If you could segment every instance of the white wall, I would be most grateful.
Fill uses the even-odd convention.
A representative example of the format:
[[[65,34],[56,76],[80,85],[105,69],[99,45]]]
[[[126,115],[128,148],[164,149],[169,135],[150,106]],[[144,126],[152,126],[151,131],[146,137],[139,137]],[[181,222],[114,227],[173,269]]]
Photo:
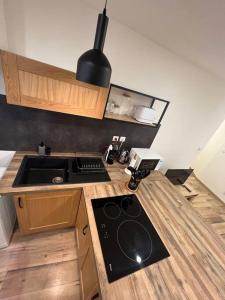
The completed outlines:
[[[110,19],[105,48],[105,52],[111,63],[113,71],[112,76],[112,83],[120,85],[158,97],[168,99],[171,103],[160,130],[153,145],[154,151],[158,151],[165,158],[167,167],[178,168],[189,167],[193,160],[222,121],[225,108],[225,85],[223,81],[187,62],[153,42],[148,40],[117,21]],[[78,57],[93,45],[97,16],[98,12],[88,6],[81,1],[75,0],[22,0],[18,1],[10,0],[5,0],[5,4],[9,47],[11,51],[67,69],[75,71]]]
[[[195,172],[199,179],[207,186],[221,199],[225,202],[225,119],[224,121],[209,141],[204,149],[197,158],[193,164],[194,169],[195,167]]]
[[[2,49],[6,50],[8,47],[7,35],[6,31],[6,27],[4,11],[3,0],[0,0],[0,49]],[[1,60],[0,61],[0,94],[4,94],[5,92],[3,77],[2,75]]]
[[[4,11],[3,0],[0,0],[0,48],[3,49],[7,49],[7,38],[6,29],[5,18]]]

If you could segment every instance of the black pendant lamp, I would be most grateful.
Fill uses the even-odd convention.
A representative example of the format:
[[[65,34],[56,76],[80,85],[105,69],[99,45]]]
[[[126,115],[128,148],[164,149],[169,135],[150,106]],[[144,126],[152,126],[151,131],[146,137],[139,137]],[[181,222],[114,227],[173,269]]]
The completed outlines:
[[[95,40],[93,49],[89,50],[82,54],[78,60],[77,67],[76,79],[87,83],[103,87],[109,87],[112,69],[110,64],[106,56],[104,55],[103,50],[107,29],[109,19],[106,15],[106,10],[107,0],[106,0],[105,7],[102,14],[99,14],[98,19],[97,27],[95,36]]]

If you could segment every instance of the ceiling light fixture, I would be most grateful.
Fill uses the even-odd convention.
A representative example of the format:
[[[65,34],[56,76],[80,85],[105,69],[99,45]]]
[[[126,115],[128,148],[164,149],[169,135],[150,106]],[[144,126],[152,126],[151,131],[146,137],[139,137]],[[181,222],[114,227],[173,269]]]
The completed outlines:
[[[78,60],[77,67],[76,79],[87,83],[103,87],[109,87],[112,69],[110,64],[106,56],[104,55],[103,50],[107,29],[108,23],[109,18],[106,16],[106,12],[107,0],[106,0],[104,9],[102,14],[99,14],[98,19],[94,45],[93,49],[89,50],[82,54]]]

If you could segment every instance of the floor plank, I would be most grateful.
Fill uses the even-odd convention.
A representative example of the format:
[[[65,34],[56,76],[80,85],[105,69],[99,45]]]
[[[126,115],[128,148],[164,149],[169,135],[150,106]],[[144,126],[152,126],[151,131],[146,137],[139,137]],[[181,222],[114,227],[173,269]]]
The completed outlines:
[[[62,229],[31,235],[21,235],[18,229],[15,230],[12,240],[8,248],[0,250],[0,299],[23,300],[37,300],[42,299],[46,300],[59,299],[71,299],[80,300],[80,279],[77,258],[77,251],[74,233],[74,228],[69,229]]]
[[[4,298],[28,293],[41,291],[47,289],[57,286],[64,285],[69,285],[74,284],[79,285],[80,281],[78,268],[78,264],[77,260],[72,260],[72,261],[56,263],[42,266],[34,267],[7,272],[7,274],[4,279],[0,292],[0,299],[6,299]]]
[[[223,235],[225,234],[225,222],[220,223],[212,224],[213,227],[218,234]]]
[[[5,272],[1,272],[0,275],[0,291],[1,289],[3,284],[6,276],[7,274],[6,270]]]
[[[203,218],[204,222],[211,225],[215,232],[221,236],[225,242],[225,203],[223,202],[215,195],[204,185],[193,175],[188,178],[187,183],[192,189],[198,192],[198,196],[194,197],[190,202],[192,206],[199,214]]]
[[[79,300],[81,299],[80,290],[80,285],[74,284],[69,284],[67,285],[62,285],[33,292],[15,296],[11,297],[7,297],[3,299],[7,300]]]
[[[30,267],[37,266],[71,260],[77,259],[75,248],[76,246],[74,235],[74,229],[66,229],[36,234],[28,236],[22,236],[18,230],[14,233],[10,246],[0,251],[0,272],[22,269]]]

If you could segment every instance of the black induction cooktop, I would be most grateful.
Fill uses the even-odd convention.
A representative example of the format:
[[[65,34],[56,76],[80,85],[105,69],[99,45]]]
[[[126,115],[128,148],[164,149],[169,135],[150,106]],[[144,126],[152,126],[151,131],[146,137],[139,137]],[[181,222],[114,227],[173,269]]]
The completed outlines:
[[[92,204],[103,255],[109,283],[112,282],[136,271],[163,259],[169,256],[168,252],[155,229],[141,205],[136,195],[134,194],[120,196],[96,199],[92,199]]]

